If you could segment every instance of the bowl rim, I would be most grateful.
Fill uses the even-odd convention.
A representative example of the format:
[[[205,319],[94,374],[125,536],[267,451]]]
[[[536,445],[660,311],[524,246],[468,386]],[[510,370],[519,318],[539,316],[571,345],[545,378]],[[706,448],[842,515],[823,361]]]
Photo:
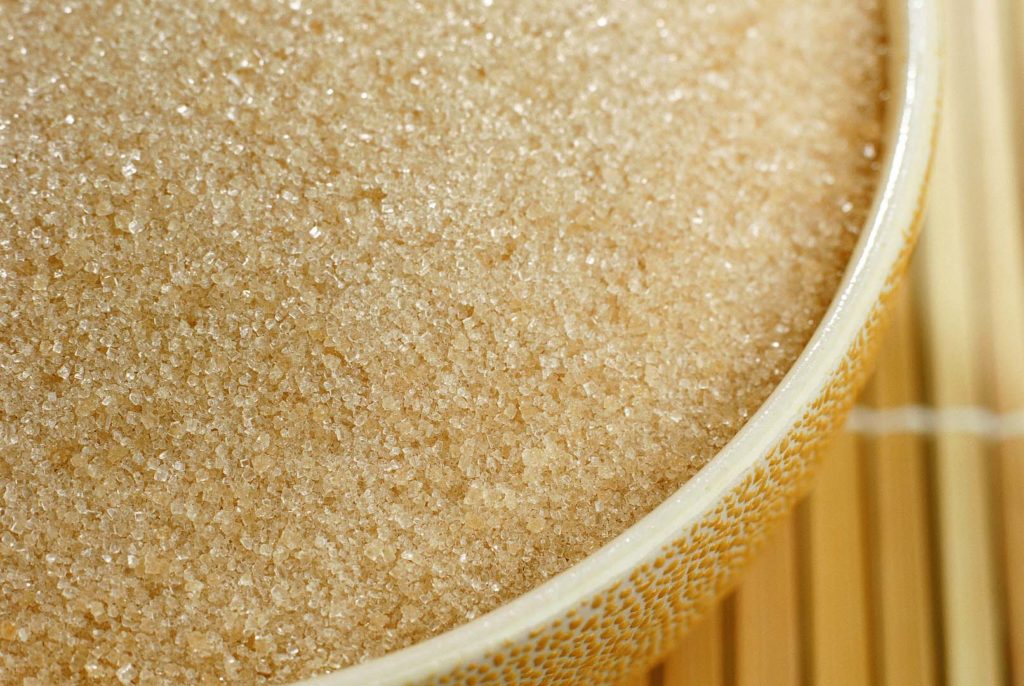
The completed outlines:
[[[887,22],[892,39],[889,54],[891,74],[886,156],[873,207],[831,305],[810,340],[784,378],[736,435],[693,477],[639,521],[593,553],[547,581],[486,614],[433,637],[375,659],[298,682],[292,686],[329,686],[398,685],[448,672],[466,661],[476,660],[550,622],[623,577],[701,519],[778,444],[821,391],[867,321],[879,297],[889,285],[889,275],[906,245],[906,230],[920,217],[922,196],[934,146],[939,107],[939,41],[936,3],[929,0],[889,0]]]

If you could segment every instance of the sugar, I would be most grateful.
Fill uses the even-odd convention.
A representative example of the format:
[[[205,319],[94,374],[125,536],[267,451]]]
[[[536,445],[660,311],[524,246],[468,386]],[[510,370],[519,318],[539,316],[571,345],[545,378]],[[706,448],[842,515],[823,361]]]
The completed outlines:
[[[580,560],[657,505],[722,447],[786,372],[823,314],[866,215],[879,161],[885,26],[876,0],[718,0],[591,0],[366,4],[360,0],[124,0],[116,4],[27,0],[0,8],[0,607],[0,676],[10,681],[134,683],[285,682],[375,657],[481,615]]]

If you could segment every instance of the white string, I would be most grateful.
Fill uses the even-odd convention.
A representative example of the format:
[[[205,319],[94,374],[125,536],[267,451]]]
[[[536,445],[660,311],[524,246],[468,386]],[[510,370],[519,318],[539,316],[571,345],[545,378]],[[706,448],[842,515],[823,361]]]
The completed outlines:
[[[854,407],[846,427],[848,431],[869,436],[883,436],[897,434],[915,434],[928,435],[957,433],[973,435],[996,441],[1024,436],[1024,409],[1000,413],[976,406],[954,406],[938,408],[918,405],[909,405],[890,408],[876,409],[860,406]]]

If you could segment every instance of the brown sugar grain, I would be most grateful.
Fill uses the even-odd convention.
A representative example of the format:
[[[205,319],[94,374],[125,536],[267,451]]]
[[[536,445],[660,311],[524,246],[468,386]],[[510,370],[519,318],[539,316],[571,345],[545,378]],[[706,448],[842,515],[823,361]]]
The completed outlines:
[[[381,655],[479,616],[577,562],[651,510],[723,447],[787,371],[824,313],[867,214],[875,182],[883,101],[884,23],[876,0],[287,0],[17,0],[0,4],[0,680],[11,684],[285,682]]]

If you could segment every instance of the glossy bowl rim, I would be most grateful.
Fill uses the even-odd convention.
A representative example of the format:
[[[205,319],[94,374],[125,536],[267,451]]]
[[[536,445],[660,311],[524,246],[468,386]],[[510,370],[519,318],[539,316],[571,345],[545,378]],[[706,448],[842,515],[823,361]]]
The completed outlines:
[[[424,641],[359,664],[299,682],[292,686],[391,686],[446,673],[461,664],[475,660],[549,623],[632,571],[714,509],[715,505],[779,443],[818,395],[855,340],[888,283],[890,273],[906,245],[906,230],[920,217],[923,191],[934,146],[939,106],[939,44],[937,10],[933,0],[889,0],[889,34],[903,39],[890,56],[892,73],[901,81],[891,94],[887,154],[874,204],[833,302],[812,337],[785,377],[739,432],[694,476],[651,512],[607,544],[568,569],[487,614]]]

